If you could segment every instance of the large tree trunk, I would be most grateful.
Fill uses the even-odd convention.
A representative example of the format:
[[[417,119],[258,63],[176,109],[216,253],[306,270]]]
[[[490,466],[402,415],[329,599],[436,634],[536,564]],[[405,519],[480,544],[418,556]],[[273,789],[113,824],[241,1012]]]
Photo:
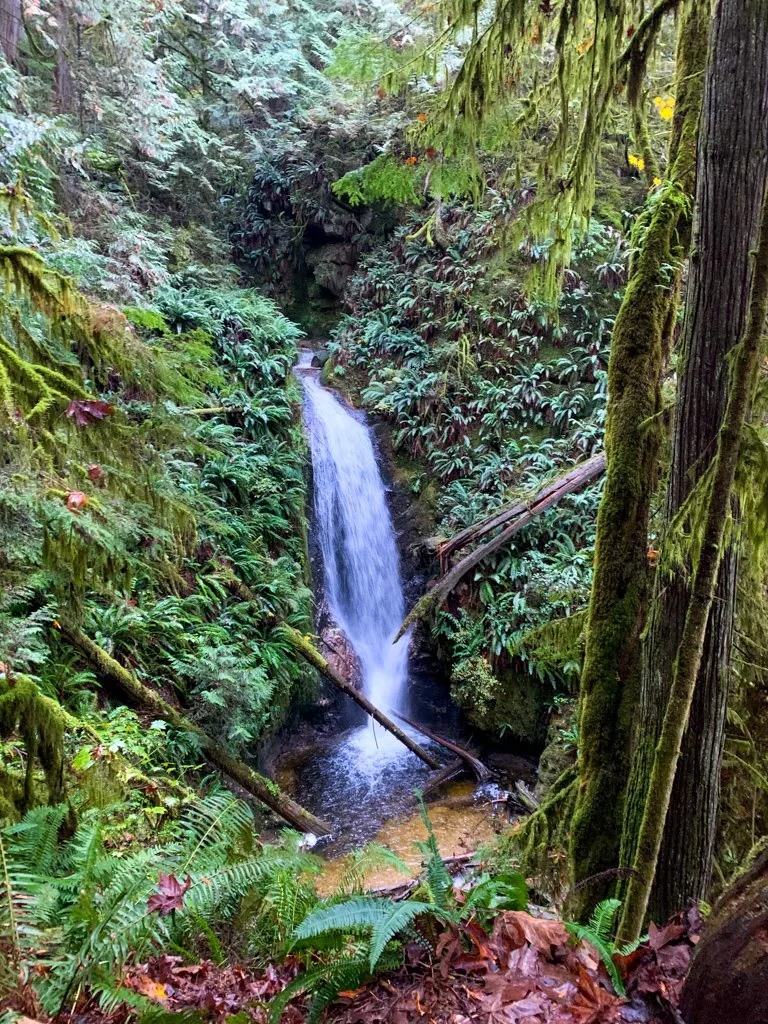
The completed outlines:
[[[640,936],[655,877],[681,751],[705,649],[705,639],[727,541],[726,531],[732,510],[733,489],[743,436],[752,397],[756,387],[768,306],[768,204],[764,192],[758,248],[751,275],[748,263],[743,272],[752,277],[747,327],[730,360],[730,381],[727,405],[716,445],[716,453],[702,480],[705,484],[693,494],[692,500],[702,507],[703,515],[692,513],[692,521],[702,524],[695,529],[698,551],[693,561],[693,577],[683,631],[673,667],[672,682],[653,764],[621,927],[621,937],[631,942]]]
[[[63,113],[69,113],[72,108],[74,95],[74,85],[72,73],[72,61],[74,53],[74,28],[71,21],[70,12],[64,3],[59,2],[56,6],[56,20],[57,24],[55,57],[54,66],[54,98],[57,109]]]
[[[582,917],[611,889],[619,865],[624,803],[631,765],[631,727],[640,684],[640,640],[646,613],[648,590],[647,540],[651,498],[656,488],[661,431],[661,373],[677,302],[677,273],[669,268],[679,264],[689,227],[688,212],[695,165],[695,138],[701,102],[700,74],[705,62],[708,7],[704,2],[689,4],[679,26],[678,100],[670,147],[668,176],[660,195],[651,197],[634,234],[637,246],[624,299],[615,323],[608,372],[608,397],[605,448],[607,466],[605,486],[598,514],[593,583],[587,621],[584,663],[581,678],[579,718],[579,785],[571,827],[570,868],[576,887],[572,911]]]
[[[730,353],[744,330],[752,278],[749,254],[756,244],[768,168],[768,6],[764,0],[720,0],[715,14],[699,141],[694,233],[681,351],[672,459],[665,518],[669,525],[709,464],[726,409],[729,390]],[[690,900],[704,897],[709,887],[717,820],[736,586],[736,555],[729,546],[722,559],[689,721],[672,796],[673,813],[668,816],[649,908],[653,919],[663,920]],[[631,863],[654,754],[689,605],[689,586],[680,570],[671,578],[657,579],[642,681],[636,747],[625,825],[624,864]]]
[[[724,1024],[727,1020],[742,1024],[764,1024],[768,1019],[768,958],[765,951],[765,935],[768,930],[768,850],[764,850],[745,873],[724,893],[707,921],[701,940],[696,948],[680,999],[680,1007],[685,1020],[693,1024]]]
[[[22,29],[22,9],[21,0],[0,0],[0,45],[9,64],[15,63],[18,54],[18,50]]]

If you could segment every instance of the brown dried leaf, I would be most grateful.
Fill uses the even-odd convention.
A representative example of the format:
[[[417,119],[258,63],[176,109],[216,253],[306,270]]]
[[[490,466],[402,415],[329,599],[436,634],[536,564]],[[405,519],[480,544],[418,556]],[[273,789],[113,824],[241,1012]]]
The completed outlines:
[[[551,956],[553,949],[568,944],[568,934],[562,922],[537,918],[523,911],[507,911],[500,914],[496,920],[493,933],[493,943],[499,949],[510,951],[518,948],[528,942],[546,956]]]

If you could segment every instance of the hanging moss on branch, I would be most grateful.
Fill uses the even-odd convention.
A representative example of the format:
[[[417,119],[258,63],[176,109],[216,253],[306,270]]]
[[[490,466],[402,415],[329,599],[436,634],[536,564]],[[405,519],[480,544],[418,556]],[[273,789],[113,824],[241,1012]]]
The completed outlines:
[[[702,504],[705,510],[696,542],[697,550],[690,600],[673,675],[672,685],[654,761],[621,927],[621,935],[630,942],[638,937],[642,928],[655,873],[684,733],[687,725],[703,651],[707,623],[714,596],[730,512],[730,503],[744,428],[757,379],[768,307],[768,201],[764,201],[759,243],[755,261],[748,320],[743,337],[734,353],[731,371],[731,387],[728,404],[718,439],[718,447],[710,468],[701,478],[702,486],[694,489],[685,508],[690,521],[692,506]]]
[[[7,674],[0,681],[0,739],[8,740],[16,736],[20,737],[26,749],[26,763],[23,794],[19,810],[22,814],[34,804],[34,775],[38,762],[43,771],[50,804],[61,802],[63,788],[63,749],[66,714],[55,701],[43,695],[28,676]]]
[[[62,622],[61,631],[66,641],[87,658],[99,675],[114,685],[135,704],[179,730],[195,736],[206,759],[249,793],[265,804],[280,817],[301,831],[322,835],[329,834],[329,827],[282,792],[275,783],[259,774],[213,739],[178,710],[141,682],[77,627]]]

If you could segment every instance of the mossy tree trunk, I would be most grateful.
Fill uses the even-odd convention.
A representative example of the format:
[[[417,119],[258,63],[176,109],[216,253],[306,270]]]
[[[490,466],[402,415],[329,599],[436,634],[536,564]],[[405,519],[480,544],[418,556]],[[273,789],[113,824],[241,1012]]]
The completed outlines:
[[[729,356],[744,331],[752,274],[749,252],[756,245],[762,200],[768,173],[768,5],[762,0],[721,0],[715,14],[699,144],[695,226],[681,350],[672,457],[665,516],[668,524],[676,517],[709,463],[726,410],[729,391]],[[692,899],[704,898],[709,886],[716,832],[735,602],[737,558],[730,545],[724,552],[704,640],[703,653],[672,798],[675,813],[668,817],[649,908],[654,919],[661,921]],[[622,864],[632,864],[657,742],[692,596],[685,573],[681,572],[656,580],[643,669],[632,776],[627,799]]]
[[[679,25],[678,97],[670,147],[667,181],[651,196],[635,230],[636,251],[624,299],[615,324],[608,371],[608,397],[605,450],[607,463],[605,487],[598,514],[593,584],[587,622],[579,710],[579,785],[571,827],[570,863],[573,882],[580,883],[573,901],[575,914],[584,915],[610,890],[619,861],[625,795],[631,764],[631,726],[640,686],[640,639],[647,607],[648,585],[647,540],[651,498],[656,487],[661,436],[661,373],[678,292],[677,281],[689,228],[690,197],[694,189],[695,141],[701,98],[699,79],[706,55],[706,3],[687,5]]]
[[[705,640],[723,558],[733,488],[743,432],[756,384],[768,308],[768,204],[764,182],[759,242],[753,268],[751,254],[746,252],[741,276],[752,279],[747,326],[729,364],[731,382],[726,410],[717,440],[716,453],[693,500],[705,502],[706,508],[682,636],[674,665],[672,683],[654,759],[621,928],[622,938],[631,942],[639,936],[644,921],[659,858],[685,732],[706,647]],[[718,20],[718,29],[724,27],[730,41],[733,30],[755,31],[754,23],[729,25],[728,16]],[[669,820],[677,825],[680,818],[686,819],[691,808],[678,805]],[[723,0],[722,7],[742,5],[745,12],[750,0]],[[764,41],[764,64],[768,70],[768,36]],[[760,0],[763,21],[768,25],[764,0]],[[719,775],[719,763],[706,766]]]

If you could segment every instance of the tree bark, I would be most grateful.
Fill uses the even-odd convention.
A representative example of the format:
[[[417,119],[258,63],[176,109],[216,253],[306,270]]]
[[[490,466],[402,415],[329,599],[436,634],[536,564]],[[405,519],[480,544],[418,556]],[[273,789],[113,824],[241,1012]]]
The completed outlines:
[[[570,871],[574,887],[572,913],[582,918],[611,890],[619,866],[624,808],[632,760],[630,750],[634,710],[640,687],[641,665],[640,640],[646,613],[649,587],[647,549],[650,502],[656,486],[661,436],[661,371],[677,301],[679,270],[687,237],[695,160],[695,139],[701,104],[700,73],[705,63],[709,5],[695,2],[687,4],[678,29],[677,102],[670,143],[668,179],[649,200],[636,231],[637,246],[625,295],[614,328],[608,372],[608,398],[605,447],[607,462],[606,482],[598,514],[593,585],[587,620],[584,663],[581,678],[579,718],[579,782],[570,835]]]
[[[337,688],[348,695],[372,717],[388,731],[394,735],[410,750],[433,770],[439,770],[442,766],[378,708],[370,702],[366,696],[357,690],[335,670],[310,642],[303,637],[298,631],[283,623],[280,627],[281,632],[293,649]]]
[[[764,187],[758,248],[752,269],[751,254],[746,253],[747,265],[742,268],[743,277],[752,277],[747,325],[731,361],[728,400],[717,442],[717,450],[699,489],[691,500],[705,503],[706,508],[683,631],[674,665],[671,689],[656,750],[621,928],[621,938],[631,942],[638,938],[643,924],[659,857],[682,745],[705,649],[705,637],[723,556],[733,488],[745,423],[756,384],[768,307],[768,204]],[[684,818],[690,809],[684,807],[677,810]],[[719,764],[708,767],[719,775]]]
[[[8,63],[12,65],[16,62],[23,24],[22,19],[22,7],[21,0],[0,0],[0,45]]]
[[[768,930],[768,850],[763,850],[751,865],[721,897],[707,921],[700,941],[696,947],[680,998],[680,1009],[686,1020],[698,1024],[722,1024],[727,1021],[751,1024],[768,1020],[768,958],[765,954],[764,936]]]
[[[699,142],[694,234],[681,350],[672,460],[665,515],[667,525],[674,519],[709,463],[725,413],[729,390],[729,355],[744,331],[752,276],[749,254],[756,244],[763,196],[768,175],[768,11],[765,0],[720,0],[714,19]],[[728,546],[722,559],[680,763],[671,797],[675,812],[667,821],[649,907],[652,918],[662,921],[691,899],[703,899],[709,887],[716,831],[734,613],[737,561],[734,549]],[[632,778],[628,797],[622,863],[631,864],[653,758],[672,681],[672,670],[684,631],[691,593],[683,572],[656,581],[643,669]]]
[[[71,65],[74,47],[73,38],[73,28],[70,18],[70,12],[63,2],[56,3],[55,14],[57,24],[55,58],[54,63],[54,96],[57,109],[64,114],[71,111],[73,105],[74,85]]]
[[[78,628],[63,622],[61,626],[62,635],[72,646],[87,658],[99,674],[119,689],[132,701],[144,710],[167,722],[176,729],[194,734],[207,760],[253,796],[260,800],[279,816],[302,832],[323,835],[331,833],[329,826],[306,810],[281,791],[274,782],[260,775],[214,740],[179,711],[142,683]]]

